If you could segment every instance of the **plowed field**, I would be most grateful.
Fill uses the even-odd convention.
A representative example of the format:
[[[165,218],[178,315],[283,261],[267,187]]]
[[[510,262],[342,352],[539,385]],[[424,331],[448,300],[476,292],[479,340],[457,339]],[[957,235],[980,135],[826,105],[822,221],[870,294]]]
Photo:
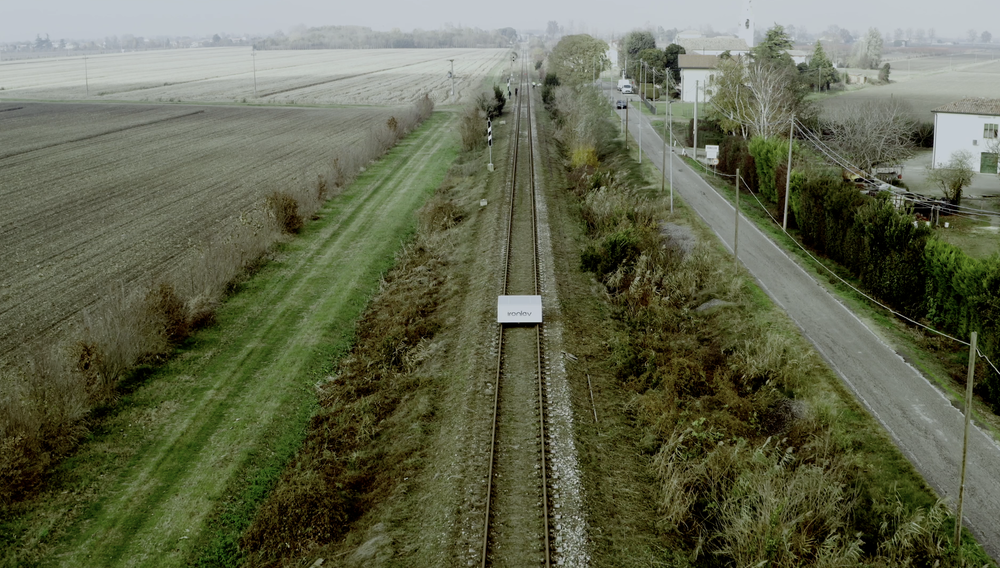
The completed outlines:
[[[241,102],[295,104],[406,104],[427,93],[437,102],[453,101],[463,103],[477,96],[482,80],[498,66],[509,61],[509,49],[306,50],[282,51],[258,51],[252,57],[250,48],[201,48],[100,55],[86,58],[73,57],[0,63],[0,99],[104,100],[163,102]],[[451,58],[454,62],[456,98],[450,99],[451,80],[447,75],[452,68]]]
[[[242,212],[257,207],[265,194],[313,182],[339,150],[358,142],[372,125],[391,116],[393,108],[274,109],[177,106],[40,104],[0,104],[0,260],[0,358],[24,341],[58,329],[91,304],[115,291],[122,284],[141,283],[170,271],[194,255],[203,243],[224,238]]]

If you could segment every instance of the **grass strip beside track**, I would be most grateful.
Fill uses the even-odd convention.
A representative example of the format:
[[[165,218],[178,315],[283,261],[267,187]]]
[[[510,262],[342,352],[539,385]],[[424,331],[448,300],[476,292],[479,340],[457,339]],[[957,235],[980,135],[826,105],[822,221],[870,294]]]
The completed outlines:
[[[135,387],[99,434],[60,472],[61,484],[72,495],[91,495],[76,500],[65,514],[54,507],[21,527],[21,545],[37,549],[25,556],[46,564],[119,566],[181,566],[200,558],[214,565],[235,559],[235,541],[301,441],[306,423],[315,407],[314,384],[328,374],[350,342],[354,323],[403,241],[413,232],[414,213],[442,180],[457,151],[450,113],[438,113],[324,208],[300,238],[282,248],[275,259],[220,310],[217,326],[197,336],[174,361]]]

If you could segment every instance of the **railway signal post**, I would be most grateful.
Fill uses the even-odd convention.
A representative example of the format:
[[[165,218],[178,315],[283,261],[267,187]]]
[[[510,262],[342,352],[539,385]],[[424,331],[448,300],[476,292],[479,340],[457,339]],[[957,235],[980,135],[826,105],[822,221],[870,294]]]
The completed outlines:
[[[487,139],[489,150],[489,158],[488,171],[494,171],[494,166],[492,162],[492,126],[491,119],[488,118],[487,123]]]

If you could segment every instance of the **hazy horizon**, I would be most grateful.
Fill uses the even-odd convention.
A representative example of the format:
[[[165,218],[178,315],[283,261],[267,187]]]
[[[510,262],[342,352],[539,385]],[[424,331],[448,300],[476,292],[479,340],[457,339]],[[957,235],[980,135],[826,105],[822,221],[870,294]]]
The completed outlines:
[[[93,40],[124,34],[153,38],[221,34],[267,36],[279,30],[287,32],[299,26],[354,25],[380,30],[441,29],[449,25],[491,29],[512,27],[520,31],[545,29],[547,21],[557,21],[567,32],[620,35],[637,28],[698,29],[709,26],[718,33],[736,31],[744,0],[722,0],[707,8],[705,4],[678,3],[643,10],[637,6],[624,10],[610,3],[593,0],[534,2],[518,0],[485,8],[483,4],[454,0],[434,0],[429,7],[402,0],[384,0],[377,4],[322,4],[310,1],[292,0],[281,3],[252,0],[240,3],[229,0],[208,3],[182,0],[154,5],[139,5],[121,0],[99,0],[87,3],[53,0],[43,4],[21,3],[8,6],[0,23],[0,43],[33,41],[37,34],[54,40]],[[898,3],[846,0],[828,5],[803,7],[802,3],[789,0],[753,0],[756,28],[763,31],[775,24],[792,25],[816,34],[834,25],[860,33],[872,26],[890,34],[896,29],[934,29],[937,38],[964,38],[969,30],[999,32],[982,27],[984,19],[973,17],[997,12],[994,4],[985,0],[960,0],[959,8],[934,11],[931,2],[920,0],[901,9]]]

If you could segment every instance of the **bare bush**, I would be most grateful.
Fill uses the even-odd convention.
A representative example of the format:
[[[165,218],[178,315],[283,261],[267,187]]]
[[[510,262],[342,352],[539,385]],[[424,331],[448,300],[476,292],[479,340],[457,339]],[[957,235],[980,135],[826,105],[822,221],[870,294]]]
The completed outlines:
[[[933,168],[927,168],[927,180],[940,187],[946,199],[956,205],[960,205],[963,189],[973,181],[976,172],[972,167],[972,154],[966,150],[960,150],[952,153],[947,164],[938,164]]]
[[[67,454],[86,430],[81,421],[90,408],[87,389],[82,376],[67,369],[66,357],[55,348],[33,348],[30,355],[17,366],[0,369],[0,508],[22,498],[37,485],[51,462]]]
[[[471,151],[480,149],[486,146],[487,142],[485,117],[478,109],[475,105],[470,104],[463,108],[460,120],[459,130],[462,143],[462,147],[464,151]]]
[[[862,103],[858,106],[840,112],[827,123],[827,127],[831,132],[831,140],[836,148],[848,157],[852,163],[868,172],[879,165],[897,165],[911,157],[914,151],[912,136],[915,126],[911,118],[911,109],[906,103],[896,99],[881,99]]]
[[[171,284],[161,282],[148,291],[145,300],[146,316],[149,327],[149,332],[155,337],[161,338],[168,345],[175,345],[188,337],[190,330],[190,325],[186,303],[180,298]]]
[[[276,191],[267,197],[266,204],[269,216],[283,233],[290,234],[295,234],[299,232],[304,225],[302,217],[298,211],[298,201],[288,193],[281,191]]]

